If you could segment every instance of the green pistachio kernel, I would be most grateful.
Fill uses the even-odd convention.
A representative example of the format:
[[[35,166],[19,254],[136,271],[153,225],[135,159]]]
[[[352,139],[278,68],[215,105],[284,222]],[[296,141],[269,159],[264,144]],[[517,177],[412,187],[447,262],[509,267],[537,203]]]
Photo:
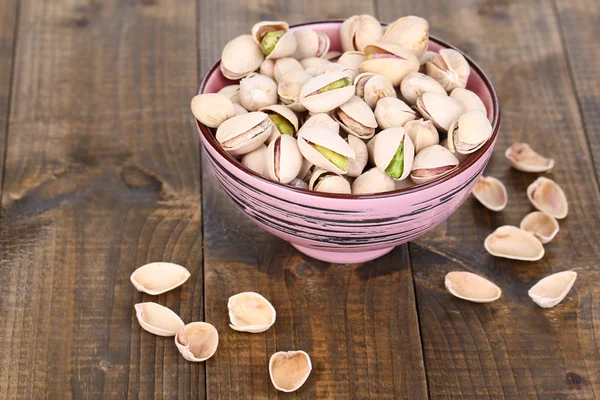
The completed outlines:
[[[319,145],[312,143],[311,145],[322,155],[328,160],[334,164],[335,166],[341,170],[345,170],[348,166],[348,159],[344,156],[331,150]]]
[[[387,174],[394,179],[398,179],[402,176],[404,168],[404,160],[403,143],[401,143],[398,148],[395,154],[390,163],[386,169]]]
[[[292,124],[286,119],[280,115],[275,113],[272,113],[268,115],[269,117],[273,122],[274,123],[281,134],[293,135],[294,133],[294,128]]]
[[[373,58],[373,54],[370,54],[366,56],[365,59],[366,60],[371,60]]]
[[[341,88],[351,85],[350,79],[348,78],[343,78],[333,82],[326,86],[320,89],[319,88],[319,93],[321,93]]]
[[[261,44],[261,48],[264,54],[268,55],[272,52],[280,38],[286,33],[283,29],[279,31],[274,31],[266,33],[263,37]]]

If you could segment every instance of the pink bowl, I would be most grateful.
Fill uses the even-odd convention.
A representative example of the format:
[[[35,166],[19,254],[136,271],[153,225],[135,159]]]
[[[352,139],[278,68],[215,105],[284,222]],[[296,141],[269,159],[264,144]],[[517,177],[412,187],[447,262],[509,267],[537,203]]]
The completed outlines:
[[[246,168],[223,150],[214,137],[214,131],[198,122],[199,135],[213,174],[237,207],[262,228],[280,238],[289,242],[300,251],[307,255],[323,261],[339,263],[352,263],[368,261],[380,257],[399,245],[416,238],[442,222],[455,212],[469,195],[477,179],[482,173],[492,154],[500,124],[500,108],[496,92],[489,79],[475,63],[467,57],[472,70],[467,88],[478,94],[487,108],[489,117],[493,127],[493,135],[483,148],[473,154],[451,173],[426,184],[395,191],[370,195],[342,195],[317,193],[291,187],[271,181]],[[303,23],[293,26],[292,30],[303,27],[326,33],[331,39],[331,50],[341,50],[339,31],[342,20]],[[224,78],[219,70],[219,60],[206,73],[200,84],[199,93],[214,93],[227,85],[235,83]],[[441,40],[430,37],[429,50],[437,51],[442,48],[455,48]]]

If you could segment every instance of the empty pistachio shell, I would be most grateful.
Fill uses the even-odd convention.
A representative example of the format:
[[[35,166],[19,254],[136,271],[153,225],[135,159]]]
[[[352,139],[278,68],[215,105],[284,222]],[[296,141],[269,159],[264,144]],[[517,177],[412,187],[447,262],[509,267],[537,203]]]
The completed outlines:
[[[316,76],[308,81],[302,88],[300,95],[300,101],[302,105],[311,112],[316,113],[324,113],[333,110],[350,99],[354,94],[354,87],[351,80],[341,71],[336,71]]]
[[[309,183],[309,189],[318,192],[342,194],[351,194],[351,187],[349,182],[339,174],[319,168],[312,173]]]
[[[306,70],[314,68],[317,69],[329,63],[330,63],[330,61],[326,59],[319,57],[309,57],[302,59],[300,62],[301,64],[305,69]]]
[[[228,302],[228,306],[230,322],[230,327],[237,331],[256,333],[267,331],[275,322],[276,318],[276,311],[269,301],[260,294],[252,292],[242,292],[229,298]]]
[[[423,149],[414,157],[412,168],[410,175],[412,180],[417,184],[425,183],[438,178],[451,172],[459,163],[458,159],[447,149],[439,145],[433,145]]]
[[[557,220],[549,214],[539,211],[535,211],[524,217],[520,224],[520,228],[534,235],[543,244],[549,243],[556,235],[559,231],[559,224]]]
[[[358,70],[359,65],[364,61],[365,57],[364,53],[361,51],[346,51],[341,55],[337,61],[338,64],[344,65],[355,70]]]
[[[385,129],[396,127],[402,127],[409,121],[416,119],[417,113],[401,100],[395,97],[384,97],[377,102],[374,113],[375,117],[380,128]]]
[[[450,128],[451,124],[458,120],[459,118],[465,111],[460,103],[454,99],[446,95],[433,92],[426,92],[417,100],[416,105],[419,111],[424,118],[432,121],[438,129],[446,131]]]
[[[340,37],[342,44],[343,51],[350,51],[357,50],[362,51],[365,46],[369,44],[378,42],[383,33],[383,28],[377,19],[370,15],[355,15],[345,20],[340,29]]]
[[[506,189],[503,183],[499,180],[493,177],[481,176],[476,183],[473,190],[473,194],[480,203],[490,210],[495,211],[501,211],[506,207],[508,199]]]
[[[264,56],[259,46],[257,46],[251,35],[241,35],[229,42],[223,49],[220,66],[220,70],[225,77],[232,80],[237,80],[242,78],[259,68],[264,58]]]
[[[432,121],[421,119],[416,120],[412,120],[405,123],[403,127],[406,129],[406,133],[411,139],[414,145],[416,154],[422,150],[422,149],[439,143],[439,135]]]
[[[185,283],[190,276],[190,272],[185,268],[177,264],[165,262],[153,262],[137,268],[132,274],[130,278],[131,282],[138,291],[147,293],[151,295],[159,295],[175,288]]]
[[[413,164],[414,152],[414,146],[410,138],[406,133],[405,129],[401,127],[396,127],[383,130],[379,133],[373,149],[375,166],[386,173],[395,180],[402,180],[407,178],[411,172],[411,168]]]
[[[345,140],[326,127],[315,126],[303,127],[298,136],[298,147],[304,157],[316,166],[332,172],[342,174],[346,174],[349,163],[349,159],[357,158],[355,152]]]
[[[569,292],[574,284],[577,277],[577,273],[573,271],[563,271],[558,273],[553,274],[542,279],[531,288],[528,292],[531,299],[538,305],[543,308],[552,308],[561,302]]]
[[[288,392],[292,392],[298,389],[305,383],[309,376],[312,369],[312,365],[309,355],[303,351],[298,350],[296,351],[281,351],[273,354],[270,359],[269,364],[269,374],[274,387],[279,391]]]
[[[350,146],[354,151],[357,158],[349,160],[348,170],[347,171],[346,176],[353,177],[357,177],[361,175],[368,161],[368,153],[367,146],[364,141],[353,135],[348,135],[347,140]]]
[[[401,82],[409,73],[418,71],[419,67],[418,61],[415,55],[402,47],[392,44],[378,43],[376,44],[370,44],[365,47],[363,51],[366,57],[364,61],[359,66],[359,72],[370,72],[380,74],[389,78],[394,86],[398,86]]]
[[[238,84],[233,84],[235,85],[229,85],[222,88],[218,93],[219,94],[223,95],[228,98],[231,102],[235,104],[239,104],[240,102],[240,88]]]
[[[487,110],[483,102],[478,95],[473,92],[469,90],[464,88],[458,87],[451,91],[450,96],[459,102],[463,107],[465,111],[479,111],[487,116]]]
[[[277,84],[271,79],[263,75],[257,74],[249,74],[248,76],[240,81],[240,102],[243,107],[249,111],[256,111],[263,107],[276,104],[278,99],[277,92]]]
[[[463,55],[457,51],[452,49],[441,49],[434,59],[426,64],[426,68],[427,74],[439,82],[448,92],[458,87],[466,87],[470,73],[470,67],[467,61]]]
[[[235,156],[248,153],[259,147],[269,138],[273,124],[270,118],[265,113],[259,112],[252,112],[230,118],[220,125],[215,136],[225,151]]]
[[[485,239],[484,246],[486,250],[493,256],[526,261],[535,261],[541,259],[544,255],[545,251],[543,246],[535,236],[530,233],[513,226],[506,225],[498,228]]]
[[[469,154],[474,152],[479,149],[488,141],[492,134],[492,126],[486,115],[479,111],[470,111],[461,115],[456,122],[451,125],[448,130],[448,146],[451,152],[465,154]]]
[[[213,93],[211,94],[206,94],[196,95],[192,100],[191,105],[191,109],[195,117],[203,124],[212,128],[217,128],[221,123],[235,114],[234,108],[232,102],[225,96]]]
[[[311,57],[324,57],[329,50],[330,44],[330,40],[328,36],[321,32],[317,32],[311,29],[299,29],[294,32],[297,44],[297,47],[293,57],[299,60]]]
[[[214,326],[205,322],[193,322],[184,326],[175,336],[175,344],[182,355],[186,360],[194,362],[201,362],[206,360],[213,356],[217,349],[219,340],[218,332]]]
[[[407,16],[397,20],[389,25],[385,31],[380,42],[396,44],[409,50],[418,57],[422,55],[427,50],[429,38],[429,24],[425,19],[415,16]]]
[[[400,91],[403,98],[410,104],[414,105],[423,94],[427,92],[432,92],[439,93],[446,96],[446,92],[439,82],[428,76],[419,72],[414,72],[407,75],[402,81],[400,87]]]
[[[387,97],[396,97],[396,93],[392,83],[386,76],[372,73],[362,73],[356,77],[354,81],[355,87],[356,95],[364,100],[370,108],[374,109],[380,99]]]
[[[299,125],[298,118],[294,112],[284,105],[277,104],[275,105],[267,106],[260,109],[259,111],[266,113],[273,122],[273,126],[271,135],[267,141],[269,143],[281,135],[284,134],[295,136]]]
[[[267,166],[267,171],[269,178],[281,183],[289,183],[297,176],[300,171],[302,165],[303,159],[297,144],[296,139],[289,135],[281,135],[268,145]]]
[[[555,163],[554,159],[547,158],[537,153],[526,143],[514,143],[505,151],[505,156],[513,167],[518,170],[525,172],[533,172],[535,173],[551,171]]]
[[[309,80],[313,78],[311,75],[304,71],[291,71],[284,75],[279,79],[277,92],[279,96],[279,100],[287,107],[296,112],[303,112],[307,109],[299,103],[301,89]]]
[[[326,128],[330,130],[336,134],[339,134],[340,126],[332,117],[327,114],[323,113],[319,113],[311,116],[305,121],[300,130],[314,126],[318,126]]]
[[[168,337],[173,336],[183,328],[184,324],[180,317],[168,308],[157,303],[151,302],[147,302],[135,304],[136,316],[141,327],[145,330],[155,335]]]
[[[259,69],[259,73],[272,79],[275,79],[274,72],[274,70],[275,60],[269,59],[265,59],[261,64]]]
[[[486,279],[470,272],[462,271],[454,271],[449,273],[445,277],[445,286],[448,291],[455,296],[461,299],[477,303],[487,303],[492,302],[500,298],[502,291],[498,286]]]
[[[285,57],[275,61],[273,71],[275,81],[278,83],[281,77],[290,72],[295,71],[304,71],[303,67],[298,60],[290,57]]]
[[[371,168],[355,179],[352,185],[352,195],[370,194],[393,191],[395,188],[394,180],[387,174],[376,168]],[[404,181],[396,181],[400,183]]]
[[[566,217],[568,213],[568,202],[564,192],[558,184],[552,180],[544,177],[540,177],[527,187],[527,195],[530,201],[536,209],[545,212],[557,219],[562,219]]]
[[[266,177],[268,176],[267,171],[267,146],[263,145],[254,150],[242,156],[241,161],[242,165],[255,172]]]
[[[293,33],[289,31],[289,25],[283,21],[263,21],[254,25],[252,29],[252,36],[256,43],[268,59],[276,59],[292,55],[296,50],[297,45],[295,37]]]
[[[358,96],[354,96],[335,110],[333,115],[335,120],[339,123],[340,127],[347,133],[358,137],[362,139],[367,139],[373,137],[377,124],[374,114],[370,107],[362,100]]]

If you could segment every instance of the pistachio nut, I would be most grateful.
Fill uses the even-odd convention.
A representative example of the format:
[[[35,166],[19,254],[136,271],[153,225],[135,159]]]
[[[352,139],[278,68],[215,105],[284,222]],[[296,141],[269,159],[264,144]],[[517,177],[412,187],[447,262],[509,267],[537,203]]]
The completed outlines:
[[[274,69],[275,64],[275,60],[269,59],[265,59],[261,64],[259,70],[259,74],[263,75],[275,80]]]
[[[263,21],[254,25],[252,29],[252,36],[254,40],[260,47],[267,59],[276,59],[291,56],[296,50],[297,45],[295,35],[289,31],[289,25],[283,21]]]
[[[415,16],[406,16],[399,19],[389,25],[381,38],[381,42],[394,44],[403,47],[410,51],[418,57],[422,55],[428,49],[429,35],[429,23],[423,18]]]
[[[414,105],[423,94],[427,92],[434,92],[446,95],[446,92],[442,85],[434,79],[426,75],[419,72],[414,72],[407,75],[402,81],[400,87],[400,91],[402,96],[409,104]]]
[[[404,125],[407,134],[411,139],[414,145],[416,154],[422,150],[422,149],[439,143],[439,134],[432,121],[421,119],[408,121]]]
[[[370,107],[362,100],[356,96],[352,96],[348,101],[338,107],[334,112],[333,116],[343,130],[347,133],[362,139],[368,139],[374,136],[377,126],[377,122],[374,114]]]
[[[312,173],[309,183],[309,190],[318,192],[344,194],[351,194],[351,187],[349,182],[339,174],[319,168]]]
[[[321,113],[331,111],[347,101],[354,95],[354,86],[351,81],[344,72],[339,71],[335,72],[331,72],[316,76],[308,81],[302,88],[300,95],[300,103],[311,112],[316,113]]]
[[[267,140],[267,143],[269,143],[279,136],[283,134],[295,136],[299,125],[297,116],[294,112],[284,105],[277,104],[261,108],[259,111],[266,113],[273,122],[274,125],[270,136]]]
[[[297,45],[296,51],[293,55],[294,58],[300,60],[310,57],[324,57],[329,50],[330,44],[329,36],[321,32],[317,32],[311,29],[300,29],[293,32],[296,39]]]
[[[297,176],[301,169],[303,161],[303,157],[299,150],[297,142],[291,135],[281,135],[269,144],[267,158],[267,172],[270,179],[282,183],[289,183]]]
[[[309,356],[305,351],[298,350],[296,351],[281,351],[273,354],[269,361],[269,374],[273,385],[277,390],[285,392],[292,392],[298,389],[305,383],[309,376],[312,369],[311,361]]]
[[[458,159],[447,149],[439,145],[433,145],[423,149],[415,156],[410,174],[412,181],[418,184],[426,183],[449,173],[457,167],[459,163]]]
[[[259,112],[252,112],[234,117],[227,120],[218,127],[215,137],[224,150],[234,156],[239,156],[250,152],[258,148],[269,138],[273,124],[271,119],[265,113]]]
[[[240,89],[239,84],[232,84],[234,85],[229,85],[224,87],[216,93],[223,95],[229,99],[232,103],[237,104],[235,103],[240,104]]]
[[[375,144],[379,135],[375,135],[374,137],[369,140],[368,139],[367,146],[368,156],[368,160],[370,164],[375,165],[374,150]]]
[[[376,167],[390,176],[393,180],[402,180],[407,178],[411,172],[411,168],[413,164],[414,153],[414,146],[405,129],[400,127],[385,129],[379,133],[373,149],[374,159]]]
[[[291,181],[288,185],[299,189],[303,189],[308,190],[309,186],[308,187],[308,183],[303,180],[296,178],[295,179]]]
[[[182,355],[186,360],[194,362],[202,362],[212,357],[216,351],[218,346],[219,338],[218,332],[214,326],[205,322],[193,322],[184,326],[175,336],[175,344]]]
[[[296,112],[303,112],[307,109],[299,103],[301,88],[313,77],[304,71],[291,71],[281,77],[278,84],[277,93],[282,104]]]
[[[365,46],[371,43],[377,43],[383,34],[383,29],[379,21],[375,18],[373,16],[364,14],[365,15],[356,15],[349,18],[344,21],[340,29],[340,37],[342,44],[343,51],[351,51],[355,50],[362,51]]]
[[[308,57],[301,60],[300,61],[301,64],[304,68],[306,70],[314,68],[317,69],[329,63],[330,63],[330,61],[324,58],[318,57]]]
[[[457,87],[450,93],[450,97],[458,101],[463,107],[465,111],[479,111],[487,116],[487,110],[483,102],[478,95],[468,89]]]
[[[371,168],[355,179],[351,186],[352,192],[353,195],[372,194],[393,191],[395,188],[394,180],[387,174],[376,168]],[[403,182],[402,180],[397,182]]]
[[[465,111],[460,103],[454,99],[446,95],[438,93],[428,92],[425,93],[417,100],[416,105],[418,110],[425,119],[432,121],[437,128],[445,132],[447,132],[451,124],[458,120],[459,118]]]
[[[560,229],[558,221],[550,215],[544,212],[538,211],[534,211],[524,217],[520,224],[519,228],[532,234],[543,244],[549,243],[556,236]]]
[[[145,302],[143,303],[139,303],[134,306],[136,312],[136,316],[141,327],[145,330],[155,335],[167,337],[173,336],[184,327],[184,323],[178,315],[170,309],[155,302]]]
[[[465,88],[467,84],[470,73],[470,67],[467,61],[463,55],[454,49],[441,49],[433,61],[426,64],[426,71],[428,75],[438,81],[443,86],[446,91],[451,91],[456,88],[459,87]]]
[[[293,58],[289,57],[285,57],[276,60],[274,64],[274,70],[273,68],[274,78],[277,83],[278,83],[282,76],[289,72],[296,71],[303,71],[304,67],[300,63],[299,61]]]
[[[237,80],[244,77],[258,69],[265,58],[259,46],[257,46],[251,35],[240,35],[225,45],[223,50],[220,65],[220,71],[225,77],[231,80]]]
[[[349,163],[349,160],[356,158],[355,152],[345,140],[327,128],[319,126],[312,126],[310,127],[305,127],[298,133],[298,147],[303,156],[309,161],[316,166],[327,170],[341,174],[346,174]]]
[[[240,101],[242,106],[249,111],[256,111],[263,107],[276,104],[278,99],[277,94],[277,84],[271,79],[263,75],[252,73],[240,81]]]
[[[459,163],[461,163],[465,161],[465,160],[469,158],[469,155],[467,154],[453,153],[453,154],[459,161]],[[448,146],[448,142],[447,138],[445,139],[439,143],[439,145],[450,151]]]
[[[267,177],[267,146],[263,144],[263,145],[252,151],[243,155],[241,159],[241,163],[247,168],[263,176]]]
[[[363,73],[357,76],[354,81],[356,96],[362,98],[371,109],[374,109],[380,99],[387,97],[396,97],[396,93],[392,83],[386,76],[367,72],[368,73]]]
[[[344,73],[351,81],[355,81],[354,80],[358,74],[358,70],[343,65],[338,63],[331,62],[320,67],[317,71],[316,75],[321,75],[326,73],[340,71]]]
[[[130,278],[131,282],[138,291],[147,293],[151,295],[159,295],[171,290],[185,283],[190,276],[190,272],[184,267],[177,264],[166,262],[153,262],[137,268],[132,274]]]
[[[394,190],[400,190],[408,188],[415,186],[415,183],[410,179],[405,179],[401,181],[394,181],[395,185]]]
[[[276,317],[276,310],[268,300],[258,293],[252,292],[242,292],[230,297],[228,301],[228,306],[230,322],[229,326],[234,330],[243,332],[258,333],[266,331],[275,323]]]
[[[533,172],[537,173],[551,171],[555,164],[555,159],[547,158],[534,151],[527,143],[517,143],[512,144],[505,152],[505,156],[513,167],[518,170],[525,172]]]
[[[331,116],[325,113],[318,113],[311,116],[305,121],[300,130],[308,128],[312,126],[317,126],[324,127],[330,130],[336,134],[339,134],[340,126]]]
[[[533,286],[528,292],[529,297],[539,306],[543,308],[552,308],[561,302],[567,296],[575,282],[578,274],[574,271],[569,271],[567,270],[550,275],[542,279]]]
[[[405,103],[401,100],[395,97],[384,97],[377,102],[374,113],[375,117],[380,128],[385,129],[396,127],[403,127],[407,122],[417,118],[417,113]]]
[[[451,125],[448,131],[448,147],[453,153],[470,154],[481,148],[489,139],[492,134],[492,126],[485,114],[479,111],[470,111],[461,115],[458,120]]]
[[[536,261],[542,258],[545,252],[543,246],[535,236],[530,233],[513,226],[505,225],[498,228],[484,240],[484,246],[487,252],[494,256],[517,260],[530,261]]]
[[[530,201],[535,208],[552,216],[557,219],[562,219],[566,217],[568,213],[568,202],[565,194],[562,188],[553,180],[544,177],[540,177],[527,187],[527,195]]]
[[[380,74],[389,78],[392,82],[393,86],[398,86],[401,82],[409,73],[418,71],[419,65],[417,58],[412,52],[394,44],[379,43],[377,44],[370,44],[364,47],[365,60],[359,66],[359,72],[370,72]]]
[[[234,116],[237,116],[242,114],[246,114],[249,112],[244,107],[237,103],[233,103],[234,112]]]
[[[342,53],[341,51],[329,51],[323,56],[321,56],[325,59],[330,61],[331,62],[337,62],[337,60],[341,57]]]
[[[364,60],[366,56],[360,51],[345,51],[336,62],[340,64],[344,65],[357,71],[359,66]]]
[[[357,177],[361,175],[368,161],[368,151],[367,146],[364,141],[353,135],[348,135],[347,140],[350,146],[354,151],[356,155],[356,159],[350,159],[347,171],[346,176],[351,177]]]
[[[437,52],[426,50],[418,59],[420,65],[419,70],[419,72],[425,74],[426,72],[426,64],[433,61],[437,54]]]
[[[224,121],[234,116],[235,112],[232,102],[226,97],[220,94],[213,93],[209,94],[196,95],[192,100],[191,105],[191,110],[198,121],[203,124],[211,128],[216,128]]]

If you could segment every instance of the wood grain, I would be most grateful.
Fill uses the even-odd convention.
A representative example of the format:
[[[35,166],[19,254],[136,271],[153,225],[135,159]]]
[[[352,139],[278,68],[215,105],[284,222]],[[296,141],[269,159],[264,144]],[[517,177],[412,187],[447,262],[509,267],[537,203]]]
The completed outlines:
[[[471,55],[490,76],[499,92],[503,114],[503,124],[495,153],[486,173],[502,180],[508,188],[509,205],[502,213],[491,213],[470,198],[444,225],[410,244],[427,373],[431,398],[499,399],[506,398],[556,399],[561,398],[593,399],[600,396],[600,372],[599,325],[600,288],[595,284],[600,278],[598,261],[600,250],[599,230],[600,220],[595,210],[600,201],[590,154],[571,82],[559,31],[551,2],[542,0],[524,2],[466,0],[451,2],[433,0],[398,4],[387,0],[377,0],[380,17],[411,14],[427,16],[434,34],[453,43]],[[526,174],[511,169],[502,155],[506,147],[514,141],[527,141],[541,153],[557,159],[556,169],[549,176],[561,184],[569,199],[570,213],[567,219],[561,221],[561,230],[557,238],[546,246],[546,258],[536,263],[517,262],[492,258],[483,248],[483,239],[497,227],[504,224],[518,225],[521,218],[531,210],[525,194],[526,187],[536,178],[536,174]],[[503,288],[503,298],[489,305],[471,304],[452,297],[444,289],[442,277],[451,270],[469,270],[487,277]],[[527,290],[541,277],[566,269],[573,269],[580,274],[574,288],[562,304],[551,310],[541,310],[527,297]]]
[[[187,1],[89,1],[67,0],[44,2],[29,0],[21,4],[1,215],[0,274],[0,399],[195,398],[204,397],[204,365],[184,362],[170,338],[159,338],[142,330],[135,319],[133,304],[143,301],[157,301],[172,308],[187,321],[203,319],[203,288],[199,169],[199,149],[188,107],[197,78],[196,63],[194,4]],[[174,261],[186,266],[193,275],[182,288],[158,297],[137,293],[128,278],[137,266],[156,260]]]
[[[203,193],[205,255],[205,293],[206,319],[220,328],[220,347],[217,355],[207,363],[207,397],[213,399],[303,398],[308,399],[424,399],[427,394],[408,249],[404,245],[378,261],[359,265],[329,265],[303,256],[288,244],[268,234],[253,224],[229,201],[204,164]],[[314,19],[339,18],[358,13],[374,13],[369,3],[360,1],[324,2],[311,0],[306,2],[221,2],[219,8],[214,8],[206,2],[199,2],[199,51],[201,55],[201,70],[205,71],[220,54],[222,47],[229,39],[249,31],[254,23],[261,20],[285,20],[291,23]],[[256,291],[268,298],[277,310],[277,322],[266,334],[255,335],[236,332],[228,328],[227,297],[242,291]],[[277,351],[301,349],[310,353],[314,369],[306,384],[297,392],[287,395],[274,389],[269,379],[267,366],[270,355]]]

